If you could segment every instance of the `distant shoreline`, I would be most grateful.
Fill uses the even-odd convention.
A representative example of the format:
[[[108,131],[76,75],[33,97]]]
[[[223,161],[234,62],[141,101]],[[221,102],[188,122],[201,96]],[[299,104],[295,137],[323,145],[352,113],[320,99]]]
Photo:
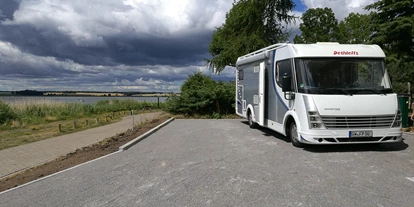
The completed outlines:
[[[181,94],[175,93],[159,93],[137,94],[128,94],[112,92],[97,92],[93,93],[81,92],[70,93],[60,92],[46,92],[39,94],[20,94],[22,93],[17,94],[12,92],[0,92],[0,96],[15,97],[68,97],[165,97],[178,96]]]

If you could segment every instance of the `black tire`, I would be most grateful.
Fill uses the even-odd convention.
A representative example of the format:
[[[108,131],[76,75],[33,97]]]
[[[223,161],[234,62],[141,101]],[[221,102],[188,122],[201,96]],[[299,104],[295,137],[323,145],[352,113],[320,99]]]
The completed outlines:
[[[253,129],[256,128],[257,128],[257,123],[253,122],[252,118],[252,114],[249,110],[248,112],[248,115],[247,115],[249,127]]]
[[[300,142],[299,141],[299,136],[298,136],[296,123],[293,121],[290,125],[289,129],[289,133],[288,135],[290,139],[293,146],[301,148],[304,147],[304,144]]]

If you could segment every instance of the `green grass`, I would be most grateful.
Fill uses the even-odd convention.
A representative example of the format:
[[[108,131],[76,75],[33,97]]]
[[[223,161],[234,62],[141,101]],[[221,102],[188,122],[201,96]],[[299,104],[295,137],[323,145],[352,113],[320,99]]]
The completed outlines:
[[[130,115],[130,110],[134,109],[134,114],[143,113],[145,106],[151,106],[153,110],[158,106],[158,103],[139,102],[132,100],[108,100],[100,101],[94,104],[64,103],[44,99],[46,100],[34,100],[22,101],[11,103],[7,103],[14,115],[7,122],[0,125],[0,150],[57,136],[100,126],[112,123],[119,121],[122,117]],[[77,128],[73,130],[73,122],[76,122]],[[61,124],[61,131],[58,130],[58,124]],[[96,122],[96,118],[100,118],[100,122]],[[88,125],[85,124],[88,119]]]
[[[0,131],[0,150],[5,149],[46,139],[62,135],[93,128],[113,123],[120,121],[123,117],[130,116],[129,110],[124,116],[124,112],[119,113],[115,113],[115,117],[104,119],[110,114],[106,113],[91,116],[68,120],[64,120],[42,124],[16,128],[7,130]],[[77,129],[73,129],[73,122],[76,122]],[[138,113],[147,113],[150,111],[142,111],[142,110]],[[61,131],[58,130],[59,123],[61,126]],[[159,111],[161,110],[151,110],[151,112]],[[98,123],[96,118],[100,118]],[[88,120],[88,125],[86,125],[86,120]],[[134,114],[137,114],[135,110]]]
[[[9,108],[13,114],[8,118],[6,123],[1,125],[0,130],[11,129],[33,125],[44,124],[64,120],[79,119],[77,118],[88,117],[94,115],[131,110],[140,110],[146,106],[150,106],[153,108],[157,108],[158,104],[149,102],[140,102],[133,100],[104,100],[100,101],[95,104],[67,103],[53,101],[49,99],[39,100],[28,99],[22,101],[9,103]]]

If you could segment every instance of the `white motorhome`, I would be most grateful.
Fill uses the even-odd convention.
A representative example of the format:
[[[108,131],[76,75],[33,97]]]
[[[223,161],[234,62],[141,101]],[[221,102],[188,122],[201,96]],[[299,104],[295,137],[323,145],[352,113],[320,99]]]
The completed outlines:
[[[379,46],[375,45],[345,44],[332,43],[298,44],[281,43],[270,46],[238,58],[236,65],[236,113],[240,116],[248,119],[249,126],[253,128],[258,125],[269,128],[281,134],[288,136],[294,146],[300,147],[304,144],[387,143],[402,141],[401,118],[397,96],[392,90],[389,76],[384,66],[385,54]]]

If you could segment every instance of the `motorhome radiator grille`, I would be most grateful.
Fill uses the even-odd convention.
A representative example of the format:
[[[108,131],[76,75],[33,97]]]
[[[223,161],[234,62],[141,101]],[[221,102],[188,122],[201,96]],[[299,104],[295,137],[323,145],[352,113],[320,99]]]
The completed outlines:
[[[321,116],[323,122],[328,129],[337,128],[390,128],[394,120],[394,115],[384,115],[382,116],[357,116],[343,117],[325,116]]]

